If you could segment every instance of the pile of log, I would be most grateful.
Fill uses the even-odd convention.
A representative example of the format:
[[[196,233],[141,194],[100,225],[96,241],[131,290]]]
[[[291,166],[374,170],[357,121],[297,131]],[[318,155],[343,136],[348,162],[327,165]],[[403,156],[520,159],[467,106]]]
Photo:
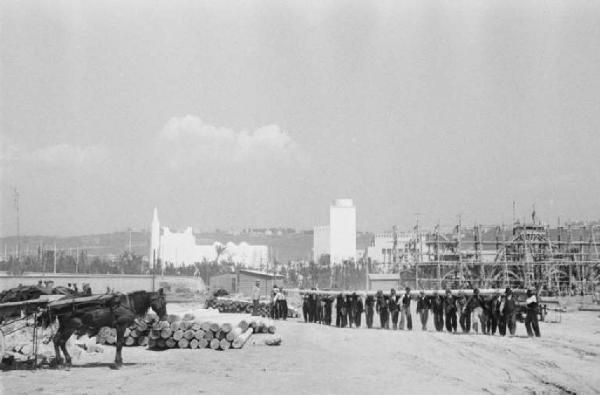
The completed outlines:
[[[217,297],[206,301],[206,308],[213,308],[222,313],[252,313],[252,301],[242,299],[238,299],[230,297]],[[264,317],[269,317],[271,308],[269,303],[265,301],[259,301],[258,315]],[[294,318],[298,317],[297,310],[288,305],[288,318]]]
[[[182,317],[175,315],[169,315],[165,321],[161,321],[154,315],[150,314],[143,319],[135,321],[130,327],[125,329],[125,346],[147,346],[152,349],[166,349],[171,348],[227,350],[231,348],[236,349],[242,348],[252,334],[275,334],[276,328],[271,320],[260,318],[250,321],[242,320],[236,326],[229,323],[220,323],[196,320],[193,315],[187,314]],[[102,327],[96,337],[96,343],[114,345],[117,339],[116,328]]]
[[[275,333],[275,327],[269,321],[261,320],[257,320],[249,322],[242,320],[235,326],[229,323],[217,323],[209,321],[189,320],[172,320],[170,316],[167,321],[159,321],[154,323],[150,332],[148,346],[154,349],[180,348],[185,349],[200,349],[209,348],[215,350],[241,349],[253,333]]]
[[[125,329],[124,337],[125,341],[125,346],[147,346],[149,342],[149,335],[152,328],[155,323],[158,322],[158,317],[154,314],[149,313],[142,319],[136,319],[132,325]],[[96,337],[98,344],[107,344],[112,345],[116,344],[117,337],[116,328],[102,327],[99,331]]]

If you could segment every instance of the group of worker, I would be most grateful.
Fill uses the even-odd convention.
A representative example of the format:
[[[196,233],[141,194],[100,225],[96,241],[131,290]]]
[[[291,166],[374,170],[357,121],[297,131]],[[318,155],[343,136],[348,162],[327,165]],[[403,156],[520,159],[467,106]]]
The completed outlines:
[[[510,288],[506,288],[503,296],[498,291],[492,295],[491,299],[484,298],[477,289],[473,289],[473,295],[467,296],[463,291],[459,291],[456,297],[449,288],[443,295],[436,291],[429,297],[422,290],[416,299],[416,309],[422,330],[426,330],[430,311],[433,316],[435,330],[456,333],[459,325],[463,333],[468,333],[473,329],[478,332],[480,325],[482,333],[494,335],[496,331],[503,336],[508,333],[515,336],[518,309],[518,305]],[[410,288],[406,288],[403,295],[398,294],[395,289],[391,289],[389,296],[380,291],[373,295],[360,296],[355,292],[350,294],[340,293],[335,296],[316,293],[303,294],[303,315],[305,322],[311,322],[332,325],[332,314],[335,309],[335,326],[340,327],[360,327],[362,314],[365,313],[367,327],[372,329],[374,313],[378,313],[380,328],[398,330],[412,330],[413,326],[411,310],[412,297]],[[537,314],[539,307],[537,297],[532,290],[528,290],[526,304],[527,308],[525,322],[528,335],[539,337],[540,333]]]

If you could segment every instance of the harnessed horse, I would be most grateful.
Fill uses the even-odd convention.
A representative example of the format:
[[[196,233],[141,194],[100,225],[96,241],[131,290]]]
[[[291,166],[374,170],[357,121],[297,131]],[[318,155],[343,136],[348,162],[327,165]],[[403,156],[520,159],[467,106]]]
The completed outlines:
[[[56,357],[57,367],[61,367],[62,361],[60,350],[64,354],[67,370],[71,365],[71,357],[66,348],[66,343],[73,333],[80,335],[87,334],[91,337],[97,334],[100,328],[105,326],[115,328],[117,333],[115,367],[120,368],[123,363],[121,353],[124,343],[124,330],[133,323],[135,318],[144,316],[150,308],[162,319],[166,316],[166,296],[161,288],[158,292],[137,291],[129,294],[117,294],[105,305],[84,307],[77,309],[76,305],[69,311],[53,314],[51,310],[47,310],[44,322],[48,326],[54,321],[54,317],[58,317],[59,327],[53,338]]]

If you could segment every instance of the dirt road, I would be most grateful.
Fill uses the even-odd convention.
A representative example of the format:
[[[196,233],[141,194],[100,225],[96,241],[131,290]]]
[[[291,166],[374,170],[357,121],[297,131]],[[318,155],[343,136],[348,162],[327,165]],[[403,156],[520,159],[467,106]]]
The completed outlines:
[[[297,320],[277,322],[277,330],[284,340],[280,347],[265,347],[260,336],[253,336],[244,349],[221,352],[210,350],[182,350],[150,351],[137,347],[124,349],[125,367],[113,371],[110,367],[115,351],[108,346],[103,354],[82,354],[71,370],[6,371],[0,374],[0,388],[3,394],[235,394],[293,394],[440,393],[600,393],[600,320],[597,313],[580,312],[563,315],[562,324],[541,323],[542,339],[525,338],[525,327],[519,323],[516,337],[453,334],[416,330],[411,332],[358,329],[342,329],[314,324],[306,324]],[[242,315],[231,315],[233,323],[239,321]]]

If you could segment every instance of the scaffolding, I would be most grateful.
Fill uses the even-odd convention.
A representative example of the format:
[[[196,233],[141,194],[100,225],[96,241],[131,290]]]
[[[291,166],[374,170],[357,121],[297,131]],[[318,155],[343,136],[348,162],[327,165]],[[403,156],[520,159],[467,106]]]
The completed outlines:
[[[530,223],[515,223],[511,226],[487,225],[476,224],[470,227],[463,226],[460,222],[449,231],[443,233],[437,225],[433,231],[415,232],[414,241],[411,245],[408,263],[399,269],[401,283],[418,288],[432,289],[477,287],[481,288],[532,287],[554,294],[563,293],[593,293],[600,282],[600,225],[573,225],[552,227],[534,220]]]

